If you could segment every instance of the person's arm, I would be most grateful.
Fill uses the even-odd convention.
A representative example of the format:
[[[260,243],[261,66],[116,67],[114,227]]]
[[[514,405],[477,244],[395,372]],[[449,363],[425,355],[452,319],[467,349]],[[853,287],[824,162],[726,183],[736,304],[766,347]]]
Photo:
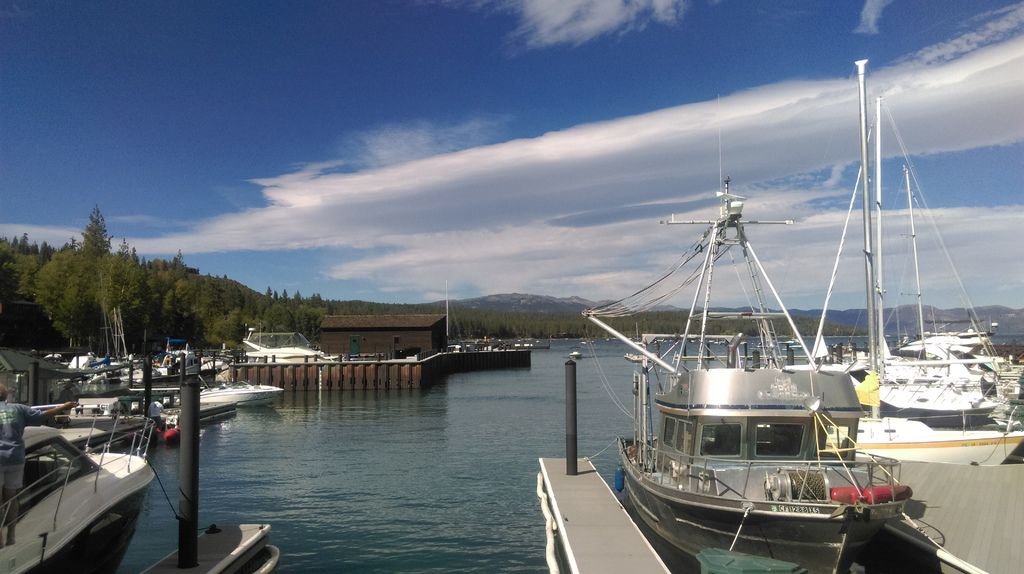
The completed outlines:
[[[54,407],[42,412],[43,415],[47,418],[61,413],[70,410],[76,406],[76,402],[72,401],[69,401]]]

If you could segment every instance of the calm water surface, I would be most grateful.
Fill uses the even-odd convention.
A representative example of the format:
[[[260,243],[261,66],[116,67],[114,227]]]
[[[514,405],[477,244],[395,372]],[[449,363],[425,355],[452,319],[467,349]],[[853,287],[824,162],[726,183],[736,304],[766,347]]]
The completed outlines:
[[[608,480],[617,464],[612,444],[616,436],[631,434],[632,422],[615,401],[631,412],[631,365],[621,357],[629,349],[615,341],[583,345],[556,341],[550,350],[533,350],[531,368],[457,374],[429,390],[287,392],[273,407],[241,409],[234,418],[202,428],[200,456],[200,524],[268,522],[272,525],[271,541],[282,550],[279,572],[544,572],[544,524],[535,492],[539,457],[564,457],[564,376],[568,350],[578,347],[585,355],[577,364],[580,456],[596,455],[595,464]],[[136,573],[176,549],[177,526],[172,509],[177,507],[178,450],[155,445],[150,458],[160,480],[152,483],[137,531],[119,572]]]

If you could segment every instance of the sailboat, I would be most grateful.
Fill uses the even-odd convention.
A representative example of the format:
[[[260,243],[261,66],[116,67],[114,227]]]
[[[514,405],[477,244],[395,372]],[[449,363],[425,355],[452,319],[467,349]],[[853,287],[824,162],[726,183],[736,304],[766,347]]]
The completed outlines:
[[[846,572],[860,551],[888,519],[899,516],[911,490],[897,481],[900,463],[887,457],[860,455],[851,443],[863,414],[848,373],[820,371],[813,363],[805,367],[789,364],[773,321],[787,322],[798,345],[805,345],[748,240],[743,217],[744,198],[730,193],[726,178],[718,219],[700,222],[670,220],[666,223],[704,223],[707,229],[674,270],[647,287],[622,300],[583,312],[585,317],[644,357],[634,374],[634,436],[618,441],[626,504],[634,516],[677,552],[694,555],[706,548],[720,548],[793,562],[813,572]],[[638,344],[606,323],[604,318],[628,315],[651,308],[688,286],[696,286],[683,336],[646,334]],[[714,271],[738,250],[756,303],[748,313],[714,311],[713,285]],[[724,351],[711,345],[710,321],[741,318],[753,321],[760,336],[761,357],[747,362],[739,351],[743,334],[731,338]],[[694,341],[696,353],[656,354],[660,341]],[[774,294],[777,312],[768,307],[766,290]],[[661,374],[668,374],[665,387],[658,381]]]
[[[879,383],[879,395],[872,403],[872,417],[861,421],[857,436],[857,445],[866,452],[895,457],[907,461],[936,462],[981,465],[994,465],[1019,456],[1018,449],[1024,450],[1024,433],[1009,426],[995,430],[970,430],[970,424],[975,417],[986,418],[995,406],[978,391],[965,387],[957,388],[957,380],[945,378],[937,382],[923,381],[920,368],[927,366],[927,361],[915,361],[887,356],[881,316],[881,282],[878,276],[877,253],[873,250],[868,185],[868,154],[865,73],[867,60],[857,61],[859,83],[861,130],[861,166],[860,183],[863,187],[864,246],[868,328],[869,334],[867,370],[877,374]],[[905,415],[924,416],[925,420],[961,422],[957,430],[938,430],[919,420],[911,420],[909,416],[886,416],[881,406],[883,397],[888,401],[890,411]],[[881,158],[878,130],[876,125],[875,149],[876,153],[876,198],[878,194]],[[918,369],[915,375],[906,376],[907,369]],[[956,361],[946,361],[944,365],[948,368]],[[881,200],[876,199],[876,208],[880,208]]]

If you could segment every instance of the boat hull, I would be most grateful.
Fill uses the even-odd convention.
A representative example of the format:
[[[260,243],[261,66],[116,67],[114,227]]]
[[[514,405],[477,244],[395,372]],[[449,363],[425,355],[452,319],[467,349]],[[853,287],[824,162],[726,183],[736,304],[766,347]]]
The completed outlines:
[[[138,517],[147,491],[144,487],[121,500],[92,522],[71,540],[56,551],[50,551],[42,562],[26,571],[32,574],[63,574],[71,572],[87,574],[113,574],[117,571],[136,529]]]
[[[254,406],[270,404],[274,399],[283,393],[283,389],[272,387],[264,389],[242,389],[238,390],[232,389],[214,389],[208,392],[205,391],[200,394],[200,403],[205,404],[224,404],[233,403],[239,406]]]
[[[849,513],[832,519],[824,506],[821,514],[750,511],[745,520],[743,502],[736,499],[735,504],[723,505],[713,497],[671,490],[643,479],[643,475],[625,459],[627,503],[635,519],[639,520],[663,542],[690,559],[705,548],[732,549],[739,552],[768,557],[798,564],[812,573],[847,572],[859,552],[884,525],[884,517]],[[777,503],[776,508],[787,508],[787,503]],[[732,546],[738,529],[741,533]]]

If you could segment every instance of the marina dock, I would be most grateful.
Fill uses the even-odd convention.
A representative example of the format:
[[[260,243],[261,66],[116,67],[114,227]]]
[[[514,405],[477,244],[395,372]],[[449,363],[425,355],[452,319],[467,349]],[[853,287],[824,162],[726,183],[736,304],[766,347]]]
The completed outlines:
[[[66,416],[58,420],[59,424],[58,431],[70,442],[76,446],[81,448],[91,444],[102,444],[115,434],[127,437],[143,427],[144,417],[140,416],[122,416],[117,419],[110,415],[99,416],[83,414]],[[222,404],[201,406],[199,413],[199,421],[200,425],[211,423],[236,415],[236,404]],[[177,409],[164,410],[165,416],[176,414]]]
[[[232,363],[229,368],[229,379],[234,382],[245,381],[254,384],[276,386],[287,390],[378,389],[395,389],[428,387],[439,382],[448,374],[460,372],[493,369],[530,367],[531,356],[529,349],[504,349],[500,350],[436,353],[422,358],[417,356],[404,359],[359,359],[339,361],[309,361],[301,363],[274,362],[270,360],[252,363]]]
[[[913,549],[920,564],[937,570],[948,571],[1004,573],[1019,572],[1024,562],[1024,546],[1021,542],[1021,533],[1024,529],[1024,493],[1020,490],[1024,479],[1024,465],[1014,464],[991,466],[982,466],[905,462],[902,465],[901,482],[912,486],[914,494],[904,511],[914,523],[890,521],[879,536],[880,542],[898,547],[901,554]]]
[[[548,563],[555,559],[563,571],[592,574],[628,572],[632,574],[665,573],[669,570],[630,517],[588,459],[579,459],[577,463],[578,475],[572,476],[566,475],[566,459],[540,458],[541,474],[538,486],[538,493],[545,516],[548,520]]]
[[[187,569],[189,572],[209,574],[230,574],[234,573],[261,574],[273,571],[277,564],[280,552],[275,546],[268,544],[271,527],[267,524],[244,524],[242,525],[229,525],[218,528],[212,527],[199,536],[197,540],[197,555],[198,565]],[[178,552],[175,551],[153,566],[143,571],[146,574],[162,574],[182,571],[178,564]]]

